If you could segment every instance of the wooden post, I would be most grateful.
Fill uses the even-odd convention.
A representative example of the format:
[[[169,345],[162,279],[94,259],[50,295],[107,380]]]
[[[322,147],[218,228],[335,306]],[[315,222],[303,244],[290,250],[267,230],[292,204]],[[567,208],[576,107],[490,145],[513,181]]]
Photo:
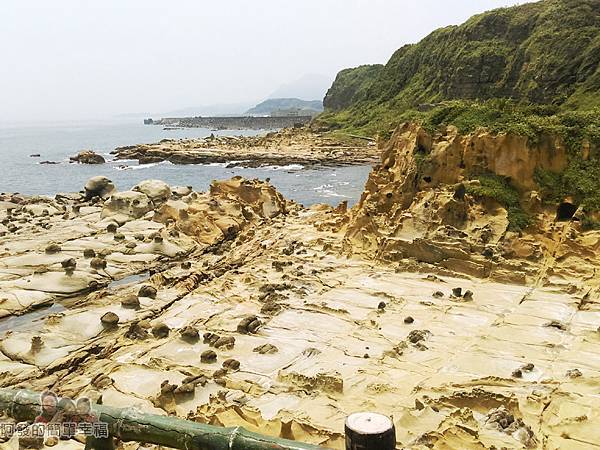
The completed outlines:
[[[345,438],[346,450],[394,450],[396,445],[395,428],[393,422],[386,416],[377,413],[365,412],[360,412],[349,415],[345,424]]]

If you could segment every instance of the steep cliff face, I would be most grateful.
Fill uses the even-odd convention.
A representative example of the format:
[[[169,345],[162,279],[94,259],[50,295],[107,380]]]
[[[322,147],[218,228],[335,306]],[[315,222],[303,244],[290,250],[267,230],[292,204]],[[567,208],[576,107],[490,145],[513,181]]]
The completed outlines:
[[[324,107],[334,110],[340,110],[348,107],[364,99],[369,87],[377,78],[384,66],[379,64],[374,65],[363,65],[355,68],[345,69],[339,72],[336,77],[333,84],[326,94],[323,103]]]
[[[359,203],[351,211],[345,237],[345,249],[351,253],[361,253],[387,260],[405,263],[411,259],[446,269],[483,277],[491,276],[498,279],[524,282],[537,277],[545,257],[556,250],[557,240],[566,245],[571,237],[564,237],[562,226],[568,223],[570,236],[576,237],[581,230],[580,222],[561,222],[570,218],[582,219],[583,211],[568,199],[559,204],[542,202],[535,176],[538,171],[562,172],[568,164],[568,152],[560,137],[546,135],[532,143],[526,137],[504,134],[494,135],[482,130],[463,136],[453,127],[447,127],[432,135],[418,125],[406,123],[398,127],[389,141],[383,147],[381,163],[373,168]],[[588,238],[598,232],[581,233]]]
[[[435,31],[418,43],[404,46],[395,52],[385,66],[365,66],[341,71],[324,99],[325,108],[329,109],[331,122],[338,126],[361,127],[409,108],[416,108],[421,105],[456,99],[478,101],[496,98],[509,98],[530,103],[566,105],[570,108],[592,107],[600,104],[600,3],[596,0],[544,0],[539,2],[495,10],[475,16],[460,26],[451,26]]]

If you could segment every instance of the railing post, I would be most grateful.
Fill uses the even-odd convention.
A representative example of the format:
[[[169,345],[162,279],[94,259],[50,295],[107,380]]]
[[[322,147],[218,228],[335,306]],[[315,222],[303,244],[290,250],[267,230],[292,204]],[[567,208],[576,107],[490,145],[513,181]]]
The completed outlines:
[[[86,438],[86,442],[84,450],[115,450],[114,440],[112,436],[105,438],[97,438],[93,436],[89,436]]]
[[[360,412],[349,415],[345,424],[345,444],[346,450],[394,450],[396,445],[395,427],[391,419],[384,415],[376,413],[366,412]]]

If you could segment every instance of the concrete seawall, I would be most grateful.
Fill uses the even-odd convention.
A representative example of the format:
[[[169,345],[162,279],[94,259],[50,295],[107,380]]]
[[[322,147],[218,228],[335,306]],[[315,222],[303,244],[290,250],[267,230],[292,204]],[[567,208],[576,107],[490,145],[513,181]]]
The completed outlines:
[[[213,129],[251,129],[255,130],[264,129],[273,129],[291,127],[300,125],[304,125],[310,122],[313,117],[309,116],[254,117],[250,116],[241,116],[239,117],[197,117],[175,118],[164,118],[157,121],[145,121],[145,123],[151,123],[155,125],[204,128]]]

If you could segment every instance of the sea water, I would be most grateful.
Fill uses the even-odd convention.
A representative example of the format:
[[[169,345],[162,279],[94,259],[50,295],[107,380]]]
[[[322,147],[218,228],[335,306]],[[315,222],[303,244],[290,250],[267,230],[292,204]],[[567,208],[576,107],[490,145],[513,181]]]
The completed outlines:
[[[160,179],[172,185],[192,186],[195,190],[205,191],[212,180],[229,178],[238,175],[248,178],[270,179],[272,184],[285,196],[307,206],[316,203],[326,203],[335,205],[344,200],[352,204],[359,199],[371,166],[351,166],[334,168],[304,169],[301,165],[272,166],[257,168],[228,168],[223,164],[191,165],[174,165],[168,162],[138,166],[137,161],[115,161],[110,153],[115,147],[144,143],[153,143],[165,139],[201,138],[210,135],[254,135],[256,131],[228,130],[212,131],[207,129],[195,128],[164,130],[161,126],[145,125],[139,121],[110,121],[106,122],[86,122],[27,125],[0,125],[0,192],[53,195],[59,192],[78,192],[91,176],[104,175],[111,179],[119,190],[127,190],[144,179]],[[101,165],[69,164],[69,158],[84,149],[92,150],[104,156],[108,163]],[[53,161],[59,164],[39,164],[43,161]],[[30,157],[37,153],[41,157]]]

